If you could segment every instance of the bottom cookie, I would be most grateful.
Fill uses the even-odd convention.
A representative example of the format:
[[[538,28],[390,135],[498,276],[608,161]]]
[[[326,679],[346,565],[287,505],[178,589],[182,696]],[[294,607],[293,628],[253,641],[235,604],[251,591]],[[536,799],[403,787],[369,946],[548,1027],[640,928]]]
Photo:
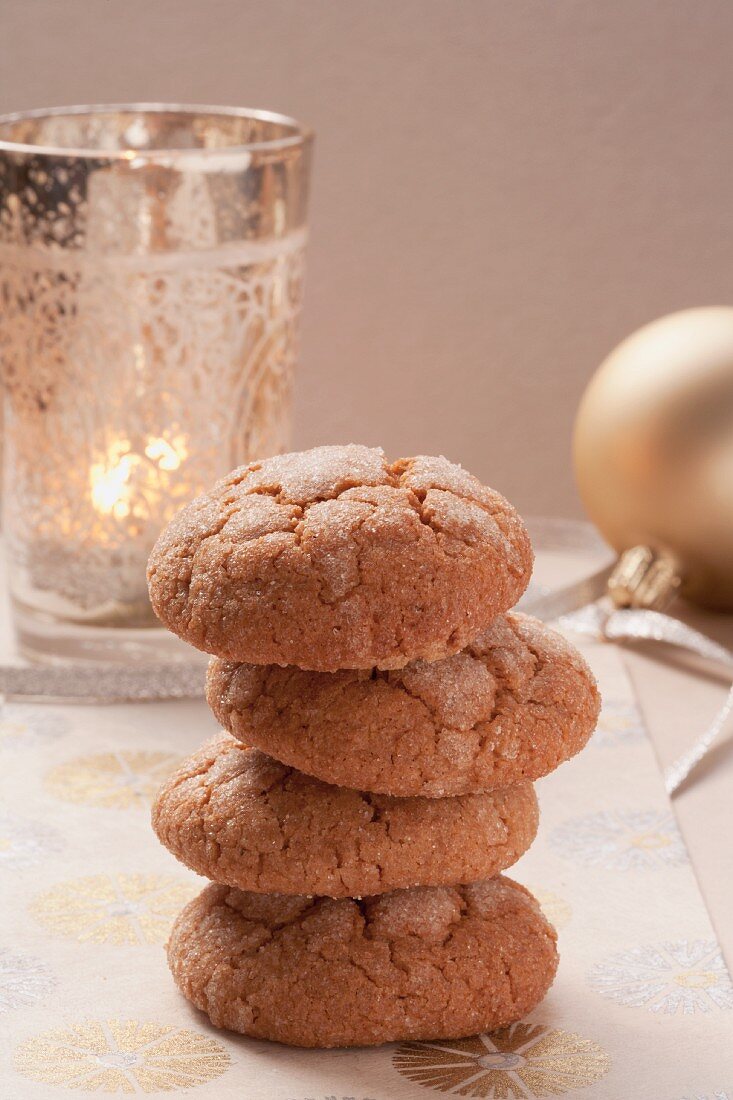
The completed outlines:
[[[251,1036],[304,1047],[332,1047],[370,1045],[393,1041],[458,1038],[510,1025],[536,1006],[550,987],[557,967],[556,934],[530,893],[508,878],[501,876],[471,885],[454,887],[415,887],[364,899],[335,899],[250,893],[212,883],[177,917],[168,946],[169,964],[178,987],[194,1005],[207,1013],[213,1024]]]

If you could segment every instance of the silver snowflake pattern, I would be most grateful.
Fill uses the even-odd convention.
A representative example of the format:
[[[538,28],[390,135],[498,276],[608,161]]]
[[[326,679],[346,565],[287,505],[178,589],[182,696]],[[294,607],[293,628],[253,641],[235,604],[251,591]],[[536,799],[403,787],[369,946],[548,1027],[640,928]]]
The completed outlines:
[[[550,844],[561,855],[587,865],[595,865],[611,870],[627,871],[632,870],[651,871],[666,867],[683,865],[689,859],[684,843],[671,813],[655,811],[628,811],[612,810],[571,819],[554,829],[550,836]]]
[[[30,747],[54,739],[67,731],[69,722],[64,716],[45,707],[32,706],[25,704],[3,704],[0,708],[0,748],[11,748]]]
[[[646,734],[644,723],[638,707],[631,701],[623,699],[611,699],[605,698],[598,723],[591,743],[603,748],[630,745],[644,741]]]
[[[0,867],[16,870],[31,866],[40,861],[48,854],[60,852],[63,848],[63,841],[58,833],[39,823],[18,820],[6,814],[0,814]]]
[[[29,1005],[38,1000],[56,985],[56,981],[44,964],[33,958],[4,949],[0,949],[0,1014],[12,1009]]]
[[[591,989],[624,1006],[644,1007],[653,1012],[671,1015],[677,1013],[688,1014],[733,1009],[733,986],[717,942],[709,940],[683,940],[655,945],[641,946],[610,956],[593,967],[587,978]]]
[[[680,1100],[733,1100],[733,1094],[727,1091],[718,1091],[713,1094],[710,1094],[691,1096],[680,1098]]]

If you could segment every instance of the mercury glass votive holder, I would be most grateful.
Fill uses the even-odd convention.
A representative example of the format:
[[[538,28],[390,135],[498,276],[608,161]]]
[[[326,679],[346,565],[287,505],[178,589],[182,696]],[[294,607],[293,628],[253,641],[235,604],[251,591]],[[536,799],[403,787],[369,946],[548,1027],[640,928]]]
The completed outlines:
[[[146,596],[146,560],[157,534],[177,509],[233,466],[286,449],[301,297],[312,135],[293,119],[266,112],[230,108],[135,104],[55,109],[0,117],[0,370],[4,389],[3,530],[13,616],[20,653],[32,659],[147,660],[176,656],[178,643],[158,628]]]

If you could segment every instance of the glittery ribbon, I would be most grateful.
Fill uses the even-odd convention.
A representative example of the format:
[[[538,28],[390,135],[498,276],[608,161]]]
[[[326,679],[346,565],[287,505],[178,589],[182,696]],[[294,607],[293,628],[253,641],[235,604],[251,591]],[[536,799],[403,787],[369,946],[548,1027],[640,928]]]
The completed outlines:
[[[525,602],[521,609],[545,621],[557,620],[560,627],[595,639],[619,642],[654,641],[682,648],[701,657],[724,665],[729,676],[733,670],[733,652],[672,616],[655,611],[640,609],[617,609],[604,593],[612,566],[565,588]],[[733,683],[724,703],[711,722],[687,750],[664,771],[665,786],[670,795],[678,790],[704,758],[718,738],[733,708]]]
[[[202,660],[149,664],[95,664],[72,663],[61,666],[0,666],[0,694],[7,698],[17,698],[25,701],[99,703],[199,698],[203,696],[205,665]]]

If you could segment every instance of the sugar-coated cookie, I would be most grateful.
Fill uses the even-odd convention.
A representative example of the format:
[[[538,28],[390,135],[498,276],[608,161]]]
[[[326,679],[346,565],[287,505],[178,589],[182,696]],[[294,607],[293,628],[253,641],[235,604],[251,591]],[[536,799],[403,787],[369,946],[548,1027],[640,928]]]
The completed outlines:
[[[207,699],[219,722],[236,736],[290,765],[327,782],[396,795],[446,796],[486,790],[547,774],[582,748],[595,727],[600,702],[594,678],[585,661],[565,638],[528,616],[513,613],[500,617],[460,653],[434,663],[415,661],[399,670],[318,673],[274,666],[265,667],[212,660],[207,677]]]
[[[530,578],[532,554],[526,528],[507,500],[446,459],[421,456],[389,463],[381,449],[349,445],[329,446],[252,463],[232,472],[175,516],[153,547],[148,570],[150,596],[156,614],[168,628],[195,647],[233,661],[287,665],[325,671],[347,668],[398,667],[415,658],[434,660],[459,651],[520,597]]]
[[[534,1008],[548,991],[557,967],[556,935],[529,892],[502,876],[468,886],[412,888],[361,900],[294,897],[250,893],[211,884],[177,918],[168,945],[168,958],[177,986],[194,1005],[207,1013],[214,1025],[257,1037],[305,1047],[335,1047],[405,1040],[435,1040],[463,1037],[509,1025]]]
[[[223,734],[206,744],[184,762],[159,793],[153,808],[153,826],[161,842],[185,865],[219,883],[251,891],[338,897],[376,894],[411,885],[445,885],[487,878],[514,864],[534,840],[538,822],[537,799],[530,783],[522,783],[496,792],[443,799],[395,798],[336,787],[308,777]]]

